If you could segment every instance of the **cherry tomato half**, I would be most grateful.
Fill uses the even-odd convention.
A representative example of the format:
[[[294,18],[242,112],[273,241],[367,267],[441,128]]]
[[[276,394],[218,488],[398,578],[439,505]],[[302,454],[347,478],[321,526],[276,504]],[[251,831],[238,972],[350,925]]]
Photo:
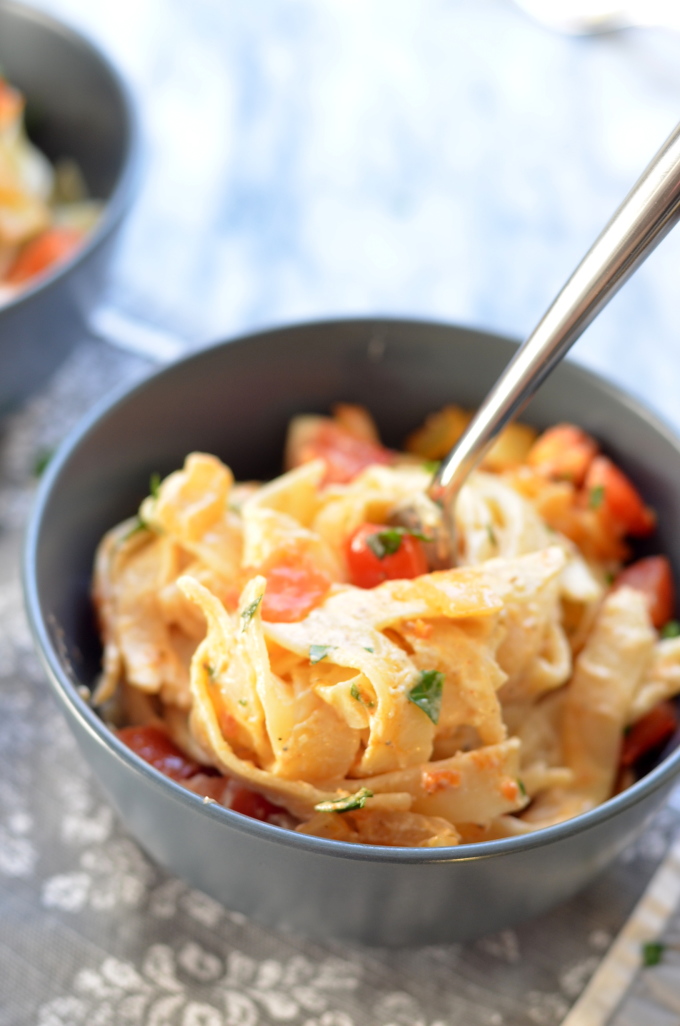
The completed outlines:
[[[658,748],[674,734],[678,725],[678,718],[676,710],[672,703],[668,701],[660,703],[633,725],[628,733],[624,738],[620,762],[622,767],[631,767],[642,757]]]
[[[262,571],[268,580],[262,606],[262,619],[271,622],[297,622],[305,616],[324,598],[331,584],[331,579],[326,573],[312,565],[276,565]]]
[[[48,269],[53,265],[69,257],[82,244],[83,232],[65,226],[52,228],[26,243],[9,269],[4,280],[6,284],[17,285],[25,282]]]
[[[352,583],[361,588],[372,588],[386,580],[415,578],[428,572],[427,558],[422,542],[412,535],[389,526],[364,523],[352,534],[347,544],[347,559]]]
[[[158,727],[150,726],[126,727],[117,731],[118,737],[138,755],[168,777],[183,784],[199,795],[207,796],[241,814],[257,819],[266,821],[274,814],[285,814],[285,810],[273,804],[265,797],[219,775],[210,767],[203,767],[193,760],[184,755],[164,731]]]
[[[302,463],[319,458],[323,459],[326,465],[325,483],[347,483],[368,466],[375,464],[387,465],[393,462],[393,454],[381,445],[367,439],[356,437],[340,425],[329,420],[320,426],[314,438],[306,443],[301,454]]]
[[[238,784],[231,782],[225,796],[225,804],[232,810],[255,819],[267,821],[271,815],[285,813],[284,809],[274,804],[260,794]]]
[[[675,604],[674,584],[670,564],[666,556],[653,556],[641,559],[622,570],[616,578],[615,587],[626,585],[642,592],[648,600],[650,615],[654,626],[659,630],[673,617]]]
[[[592,462],[588,470],[584,484],[589,506],[594,509],[602,509],[628,534],[641,537],[649,534],[653,531],[656,521],[653,511],[646,507],[640,495],[630,480],[611,460],[604,456],[597,456]]]
[[[184,755],[167,734],[159,727],[148,725],[142,726],[125,727],[117,731],[117,735],[130,749],[165,775],[177,781],[184,781],[205,770],[196,761]]]
[[[581,429],[571,424],[559,424],[543,432],[532,446],[527,456],[527,462],[549,476],[558,479],[568,479],[578,486],[582,483],[590,465],[598,451],[598,444],[593,438]]]

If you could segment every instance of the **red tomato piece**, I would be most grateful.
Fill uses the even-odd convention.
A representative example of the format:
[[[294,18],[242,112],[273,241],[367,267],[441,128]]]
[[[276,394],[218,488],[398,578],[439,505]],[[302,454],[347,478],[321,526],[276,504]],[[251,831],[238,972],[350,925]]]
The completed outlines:
[[[82,242],[83,232],[63,226],[51,228],[25,244],[6,274],[4,282],[11,285],[19,285],[45,271],[55,264],[69,257]]]
[[[199,773],[185,781],[182,781],[183,785],[188,789],[202,797],[207,797],[222,805],[224,799],[225,791],[229,783],[226,777],[219,774],[214,775],[203,772]]]
[[[296,622],[303,618],[324,598],[331,584],[331,579],[324,571],[303,562],[298,565],[278,565],[262,571],[267,579],[267,586],[262,605],[262,619],[271,622]]]
[[[372,588],[386,580],[415,578],[428,572],[427,558],[422,542],[417,538],[407,533],[397,534],[398,546],[395,551],[379,555],[381,544],[380,537],[383,533],[389,538],[395,537],[395,528],[384,525],[364,523],[350,536],[347,546],[347,559],[352,583],[361,588]]]
[[[635,536],[646,536],[654,530],[656,519],[652,510],[646,507],[640,495],[630,480],[611,460],[604,456],[597,456],[590,465],[584,484],[589,506],[594,509],[602,509],[628,534]]]
[[[198,795],[207,796],[233,810],[249,817],[266,821],[274,814],[285,814],[285,810],[277,806],[264,797],[218,774],[210,767],[204,767],[185,755],[181,751],[161,728],[154,726],[126,727],[117,731],[118,737],[138,755],[168,777],[184,784]]]
[[[205,770],[196,761],[186,756],[163,730],[155,726],[126,727],[117,731],[117,736],[134,752],[165,775],[177,781],[184,781]]]
[[[622,570],[617,577],[615,583],[616,588],[625,585],[642,592],[648,600],[651,619],[656,628],[660,629],[673,617],[675,605],[675,591],[671,567],[668,559],[664,556],[653,556],[641,559]]]
[[[7,128],[20,117],[24,104],[23,97],[18,91],[11,87],[7,81],[3,79],[0,71],[0,130]]]
[[[258,793],[235,783],[231,783],[226,798],[226,805],[232,810],[255,819],[266,821],[274,814],[285,814],[286,810],[274,804]]]
[[[599,449],[597,442],[583,430],[571,424],[560,424],[548,429],[540,435],[527,454],[527,462],[552,478],[569,480],[578,486],[583,482],[589,467]]]
[[[368,439],[357,437],[338,424],[329,420],[318,427],[315,437],[306,442],[301,451],[301,462],[307,462],[319,458],[323,459],[326,465],[325,483],[347,483],[368,466],[375,464],[389,465],[394,461],[392,453],[379,444]]]
[[[624,738],[620,763],[623,768],[631,767],[645,755],[657,749],[675,733],[678,725],[678,715],[674,706],[669,700],[660,703],[633,725],[628,733]]]

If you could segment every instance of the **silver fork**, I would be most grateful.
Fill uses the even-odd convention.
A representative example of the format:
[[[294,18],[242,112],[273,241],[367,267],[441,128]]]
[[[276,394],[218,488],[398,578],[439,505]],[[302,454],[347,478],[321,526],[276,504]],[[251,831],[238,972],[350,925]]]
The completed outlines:
[[[519,349],[487,396],[462,436],[441,464],[425,495],[409,500],[393,512],[393,521],[430,537],[429,554],[432,565],[438,567],[455,565],[456,559],[454,508],[460,490],[470,473],[480,462],[503,428],[519,414],[542,383],[608,301],[680,219],[680,128],[679,124],[644,172],[555,299],[532,333]]]

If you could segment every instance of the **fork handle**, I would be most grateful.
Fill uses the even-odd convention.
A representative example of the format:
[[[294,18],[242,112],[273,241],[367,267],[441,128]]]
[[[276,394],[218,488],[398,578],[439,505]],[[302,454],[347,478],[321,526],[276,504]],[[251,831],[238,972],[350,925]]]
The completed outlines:
[[[521,346],[489,393],[464,433],[442,463],[430,486],[429,494],[443,509],[450,523],[453,518],[453,508],[458,492],[469,474],[479,463],[503,428],[523,410],[533,395],[593,319],[680,218],[680,128],[679,124],[649,165],[560,292],[532,333]]]

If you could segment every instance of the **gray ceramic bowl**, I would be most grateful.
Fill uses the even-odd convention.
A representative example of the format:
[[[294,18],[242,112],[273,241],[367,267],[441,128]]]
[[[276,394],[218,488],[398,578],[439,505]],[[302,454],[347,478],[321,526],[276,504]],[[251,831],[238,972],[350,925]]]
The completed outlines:
[[[208,804],[150,768],[116,739],[78,694],[77,685],[94,683],[100,652],[88,593],[94,549],[103,532],[138,508],[152,472],[169,473],[193,448],[216,453],[233,468],[237,478],[267,478],[280,472],[284,434],[289,417],[301,411],[324,412],[338,399],[366,404],[375,415],[386,443],[396,446],[431,411],[451,401],[476,406],[513,353],[513,342],[460,328],[408,321],[360,320],[301,325],[267,332],[205,350],[164,370],[94,412],[55,457],[42,483],[27,537],[24,569],[27,607],[35,639],[52,686],[88,763],[131,832],[155,859],[228,906],[268,925],[284,926],[311,937],[333,936],[380,944],[430,943],[461,939],[496,930],[543,911],[581,888],[631,841],[667,793],[680,764],[677,750],[632,788],[584,816],[528,836],[446,849],[404,849],[349,845],[289,832]],[[571,419],[595,434],[636,481],[660,516],[658,545],[680,566],[680,443],[649,413],[608,384],[576,366],[564,363],[547,382],[526,415],[537,427]]]
[[[73,258],[26,289],[9,304],[0,308],[0,414],[42,384],[82,334],[85,316],[97,298],[114,238],[133,193],[136,135],[132,106],[122,81],[105,57],[83,38],[45,14],[4,0],[0,0],[0,66],[7,78],[27,96],[32,139],[51,160],[69,156],[77,161],[93,197],[106,202],[101,222]]]

